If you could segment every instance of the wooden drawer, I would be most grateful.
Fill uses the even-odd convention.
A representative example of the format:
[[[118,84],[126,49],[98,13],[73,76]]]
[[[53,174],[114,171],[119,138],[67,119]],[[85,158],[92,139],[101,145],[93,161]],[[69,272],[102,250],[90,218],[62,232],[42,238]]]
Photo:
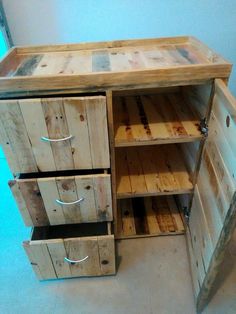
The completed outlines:
[[[48,98],[35,99],[0,100],[0,129],[1,141],[11,169],[14,174],[19,173],[28,173],[32,172],[80,169],[109,168],[110,164],[109,155],[108,133],[107,128],[106,101],[106,96],[90,96],[86,97]]]
[[[96,223],[98,224],[66,225],[62,226],[40,227],[35,227],[30,241],[25,241],[23,245],[32,266],[39,280],[71,277],[90,276],[98,276],[115,274],[115,260],[114,237],[110,232],[107,223]]]
[[[28,175],[21,176],[17,179],[10,181],[9,184],[16,200],[24,221],[27,226],[40,226],[79,223],[86,222],[109,221],[113,220],[112,209],[111,186],[111,179],[109,174],[100,173],[102,174],[78,175],[73,175],[50,177],[22,178]]]

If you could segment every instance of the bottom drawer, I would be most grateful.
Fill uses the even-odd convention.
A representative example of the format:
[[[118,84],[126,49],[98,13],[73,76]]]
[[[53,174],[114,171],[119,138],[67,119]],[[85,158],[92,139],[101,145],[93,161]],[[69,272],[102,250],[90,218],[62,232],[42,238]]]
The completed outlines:
[[[31,240],[22,243],[32,266],[39,280],[62,278],[88,276],[98,276],[115,274],[115,260],[114,237],[111,233],[110,228],[110,223],[100,223],[80,224],[40,227],[34,227],[32,233]]]

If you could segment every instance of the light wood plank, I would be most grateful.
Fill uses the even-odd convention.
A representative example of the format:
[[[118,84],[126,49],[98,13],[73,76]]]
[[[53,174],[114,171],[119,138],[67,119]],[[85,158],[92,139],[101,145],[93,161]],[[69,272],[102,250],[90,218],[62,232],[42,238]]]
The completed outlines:
[[[0,101],[0,115],[1,123],[9,140],[9,144],[15,155],[14,159],[17,159],[17,166],[21,167],[15,171],[17,172],[23,172],[21,173],[30,172],[37,172],[38,170],[33,154],[31,144],[29,140],[27,132],[18,101],[16,100],[9,101],[3,100],[5,101]]]
[[[122,200],[121,214],[122,216],[122,232],[125,236],[129,235],[133,235],[136,234],[134,218],[132,204],[131,199],[126,199]]]
[[[56,185],[58,190],[59,198],[60,196],[60,201],[67,203],[69,203],[74,202],[78,200],[80,196],[78,196],[76,182],[75,184],[75,179],[72,175],[71,177],[57,177],[56,180]],[[77,223],[81,222],[80,204],[78,203],[76,204],[70,204],[60,205],[64,214],[64,218],[67,224],[68,223]]]
[[[33,226],[33,221],[28,210],[24,199],[20,190],[19,186],[15,180],[12,180],[8,182],[9,186],[18,206],[18,208],[20,212],[26,226]]]
[[[152,199],[150,198],[145,198],[144,200],[146,213],[147,217],[147,220],[149,232],[151,234],[156,234],[161,232],[161,231],[158,224],[157,220],[156,215],[152,207]]]
[[[41,99],[25,99],[19,101],[19,104],[25,124],[28,134],[32,147],[33,152],[39,171],[51,171],[56,170],[56,168],[52,151],[50,144],[42,141],[41,138],[43,136],[48,138],[49,137],[47,128],[41,103]]]
[[[26,205],[27,210],[28,210],[34,225],[35,226],[42,226],[50,224],[48,218],[43,201],[36,179],[31,179],[33,180],[16,180],[23,198]]]
[[[48,217],[50,224],[51,225],[55,225],[64,224],[67,222],[65,218],[62,206],[57,203],[56,200],[60,199],[60,197],[57,186],[55,178],[40,178],[42,179],[37,179],[37,181],[39,188],[43,201],[46,213]]]
[[[47,124],[48,134],[50,139],[59,139],[67,137],[70,135],[69,132],[66,118],[63,103],[62,98],[55,98],[53,99],[42,99],[42,107],[44,112],[46,124]],[[70,140],[65,140],[65,141],[46,143],[51,146],[57,170],[74,169],[74,164]]]
[[[29,254],[29,257],[32,265],[37,266],[37,267],[38,268],[34,267],[34,271],[36,268],[36,275],[40,274],[39,279],[53,279],[57,278],[52,262],[46,243],[42,241],[32,241],[26,244],[24,242],[24,247],[26,251],[26,253]]]
[[[69,264],[63,259],[67,256],[65,249],[63,239],[54,239],[52,240],[47,240],[46,243],[51,259],[56,275],[58,278],[62,278],[71,277],[71,273]]]
[[[65,111],[68,127],[69,134],[73,135],[73,139],[71,140],[71,144],[73,155],[74,165],[76,169],[88,169],[92,168],[92,162],[91,155],[89,134],[87,117],[86,108],[86,103],[91,98],[86,98],[82,97],[78,98],[64,98],[63,100]]]
[[[116,273],[115,256],[115,245],[114,238],[113,234],[108,236],[99,236],[98,239],[99,258],[100,262],[101,274],[104,275],[111,275]]]
[[[108,135],[107,123],[106,104],[106,99],[103,95],[98,97],[90,97],[85,100],[88,125],[89,133],[90,149],[92,158],[92,162],[93,168],[110,168],[109,148]]]

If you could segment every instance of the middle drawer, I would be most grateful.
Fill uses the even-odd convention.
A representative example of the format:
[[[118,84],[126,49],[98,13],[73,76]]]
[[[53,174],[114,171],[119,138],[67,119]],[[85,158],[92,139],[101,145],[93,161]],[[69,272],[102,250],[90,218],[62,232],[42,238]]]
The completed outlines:
[[[112,221],[113,217],[112,212],[111,181],[110,174],[99,174],[58,176],[52,177],[20,178],[10,181],[9,185],[15,198],[24,221],[27,226],[39,226],[54,225],[78,223],[108,221]]]

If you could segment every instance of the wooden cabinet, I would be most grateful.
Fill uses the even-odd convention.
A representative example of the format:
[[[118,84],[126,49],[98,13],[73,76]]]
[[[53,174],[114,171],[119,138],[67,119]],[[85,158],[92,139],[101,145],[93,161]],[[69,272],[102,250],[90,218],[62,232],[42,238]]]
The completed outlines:
[[[0,128],[1,142],[15,178],[10,185],[26,225],[35,227],[31,240],[23,243],[29,259],[39,279],[115,274],[114,236],[118,239],[175,234],[186,234],[198,312],[203,308],[213,290],[216,278],[226,247],[235,227],[236,215],[236,194],[235,169],[236,101],[226,86],[232,66],[220,56],[193,37],[169,38],[51,46],[13,48],[0,64]]]

